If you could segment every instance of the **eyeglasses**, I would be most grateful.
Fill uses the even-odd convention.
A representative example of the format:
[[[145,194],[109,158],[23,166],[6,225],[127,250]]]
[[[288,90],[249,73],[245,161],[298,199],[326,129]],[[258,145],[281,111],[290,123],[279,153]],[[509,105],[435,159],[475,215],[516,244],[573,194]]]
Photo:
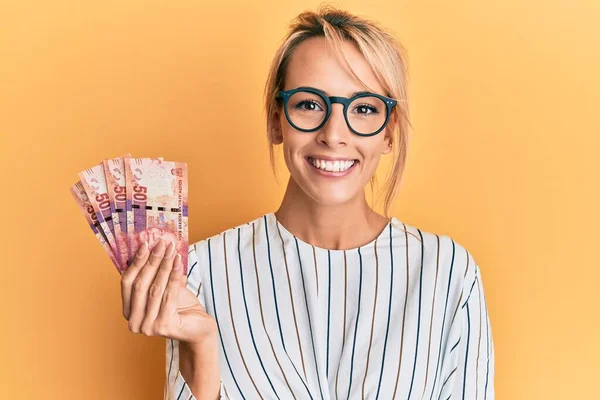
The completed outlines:
[[[338,103],[343,105],[344,117],[349,128],[354,134],[361,136],[373,136],[382,131],[388,123],[392,109],[398,103],[394,99],[371,92],[360,92],[349,98],[336,96],[328,96],[321,90],[309,87],[300,87],[298,88],[279,92],[276,98],[283,99],[283,106],[286,119],[296,129],[303,132],[313,132],[324,126],[331,114],[332,104]]]

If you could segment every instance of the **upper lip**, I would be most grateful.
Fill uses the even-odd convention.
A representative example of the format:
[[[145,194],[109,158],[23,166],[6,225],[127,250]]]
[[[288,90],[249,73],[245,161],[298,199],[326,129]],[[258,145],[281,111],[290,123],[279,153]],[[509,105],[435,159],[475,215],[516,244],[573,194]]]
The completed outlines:
[[[310,155],[306,158],[325,160],[332,161],[349,161],[358,160],[353,158],[347,157],[333,157],[321,155]]]

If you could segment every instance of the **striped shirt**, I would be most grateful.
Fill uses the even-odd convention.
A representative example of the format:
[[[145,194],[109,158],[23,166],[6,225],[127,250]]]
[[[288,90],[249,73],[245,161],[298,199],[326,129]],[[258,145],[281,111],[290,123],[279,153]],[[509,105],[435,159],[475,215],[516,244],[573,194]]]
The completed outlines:
[[[302,241],[283,227],[272,212],[251,221],[190,245],[188,288],[196,294],[208,313],[214,317],[218,326],[221,385],[220,395],[222,399],[466,399],[494,399],[494,348],[480,270],[471,253],[448,236],[425,232],[393,217],[374,241],[360,247],[346,250],[323,249]],[[178,342],[167,338],[165,399],[195,399],[179,370]]]

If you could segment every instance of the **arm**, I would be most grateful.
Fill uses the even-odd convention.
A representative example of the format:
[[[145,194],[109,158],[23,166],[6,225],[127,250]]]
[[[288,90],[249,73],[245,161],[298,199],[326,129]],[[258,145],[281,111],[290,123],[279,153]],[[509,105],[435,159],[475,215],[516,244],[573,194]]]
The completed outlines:
[[[193,344],[169,338],[166,339],[166,371],[165,400],[204,400],[227,399],[220,376],[218,345],[218,331],[215,324],[214,334],[209,335],[203,342]],[[201,282],[200,266],[204,264],[201,244],[189,246],[188,269],[187,288],[195,294],[205,310],[204,286]]]
[[[226,397],[221,397],[222,391],[219,366],[217,341],[216,337],[209,339],[201,345],[191,346],[186,343],[171,339],[167,339],[167,373],[169,377],[167,392],[164,398],[170,400],[192,399],[205,400],[217,400]]]
[[[215,336],[215,340],[206,343],[199,348],[194,348],[184,343],[180,343],[179,349],[180,359],[180,372],[197,399],[205,399],[212,400],[220,398],[220,379],[217,342]]]
[[[440,399],[444,400],[449,397],[461,399],[486,400],[491,400],[495,399],[494,382],[494,345],[479,266],[473,263],[474,267],[467,275],[456,317],[452,325],[457,335],[453,337],[448,345],[446,356],[447,362]]]

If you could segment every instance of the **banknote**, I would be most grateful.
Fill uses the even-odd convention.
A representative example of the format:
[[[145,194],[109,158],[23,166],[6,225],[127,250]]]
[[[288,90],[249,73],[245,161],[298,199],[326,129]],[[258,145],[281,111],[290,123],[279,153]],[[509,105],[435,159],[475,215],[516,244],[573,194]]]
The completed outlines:
[[[145,240],[151,249],[161,237],[176,244],[176,250],[182,258],[183,273],[187,274],[188,240],[188,172],[186,163],[146,158],[124,158],[127,202],[126,206],[129,259],[131,259],[140,246]]]
[[[119,262],[123,269],[127,266],[128,258],[127,231],[126,202],[126,187],[123,157],[131,157],[130,152],[123,156],[112,159],[107,159],[102,162],[106,180],[113,226],[115,240],[118,251]]]
[[[119,272],[121,272],[120,265],[115,256],[101,227],[97,217],[97,214],[92,205],[89,199],[83,184],[79,181],[69,189],[74,198],[80,210],[84,216],[87,222],[104,249]]]
[[[107,185],[106,182],[103,164],[101,163],[79,173],[80,180],[96,213],[100,225],[117,260],[120,260],[119,250],[117,246],[114,234],[114,228]]]

